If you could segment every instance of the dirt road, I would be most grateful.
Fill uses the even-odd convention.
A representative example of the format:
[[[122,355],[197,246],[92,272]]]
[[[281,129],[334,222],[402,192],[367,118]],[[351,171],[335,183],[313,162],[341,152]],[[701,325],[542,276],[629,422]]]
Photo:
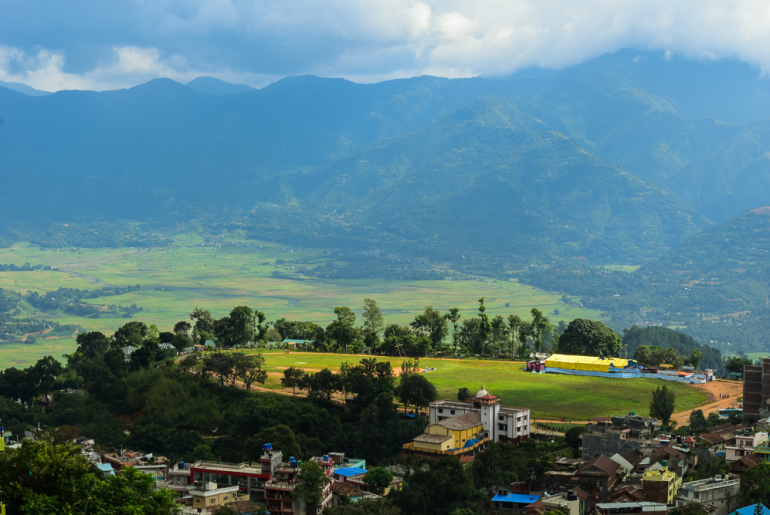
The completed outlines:
[[[707,404],[695,409],[701,409],[706,417],[711,413],[723,408],[738,407],[738,398],[742,396],[743,391],[743,386],[741,382],[720,380],[700,385],[693,385],[694,388],[708,395]],[[672,416],[672,420],[677,422],[680,426],[689,424],[689,418],[693,409],[676,413]],[[720,394],[726,394],[730,397],[721,399]]]

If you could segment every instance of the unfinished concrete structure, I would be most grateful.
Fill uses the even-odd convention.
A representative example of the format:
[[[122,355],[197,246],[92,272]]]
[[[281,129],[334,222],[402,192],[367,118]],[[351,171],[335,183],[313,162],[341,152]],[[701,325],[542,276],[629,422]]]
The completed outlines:
[[[740,481],[737,477],[729,475],[721,476],[685,483],[680,489],[676,498],[676,506],[680,508],[690,503],[705,504],[712,505],[716,509],[709,515],[727,515],[740,507],[739,501],[740,493]]]
[[[770,358],[764,358],[759,366],[744,366],[743,383],[743,412],[745,416],[760,418],[761,412],[770,408]]]

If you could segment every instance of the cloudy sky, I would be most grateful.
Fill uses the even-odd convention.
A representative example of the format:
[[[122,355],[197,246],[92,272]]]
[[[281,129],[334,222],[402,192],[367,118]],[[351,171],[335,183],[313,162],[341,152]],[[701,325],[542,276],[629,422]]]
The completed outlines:
[[[770,72],[770,5],[767,1],[665,0],[473,0],[108,0],[0,0],[0,80],[25,83],[41,90],[80,89],[106,90],[131,86],[162,76],[185,82],[203,74],[260,87],[287,75],[308,74],[367,82],[426,74],[453,77],[508,74],[526,66],[561,68],[624,48],[668,52],[697,59],[736,58],[754,65],[760,73]]]

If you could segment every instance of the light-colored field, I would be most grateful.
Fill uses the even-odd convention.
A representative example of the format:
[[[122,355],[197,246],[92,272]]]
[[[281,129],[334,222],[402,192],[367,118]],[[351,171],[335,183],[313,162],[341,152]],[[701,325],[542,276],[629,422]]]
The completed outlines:
[[[51,291],[60,287],[94,289],[105,284],[123,286],[140,284],[142,290],[123,295],[89,300],[93,304],[137,305],[144,309],[134,318],[167,330],[197,307],[208,308],[216,318],[226,315],[235,305],[246,305],[265,312],[269,320],[280,318],[311,321],[325,325],[332,321],[335,306],[346,305],[359,312],[365,297],[376,299],[388,323],[408,324],[427,304],[443,311],[457,305],[463,317],[476,316],[479,298],[485,296],[488,316],[516,314],[528,320],[531,307],[540,308],[553,322],[578,318],[600,319],[598,311],[563,305],[559,296],[511,281],[436,281],[283,279],[271,276],[273,272],[296,273],[298,265],[311,267],[329,257],[329,251],[286,248],[275,243],[249,242],[255,248],[235,247],[189,247],[203,241],[194,235],[178,236],[179,246],[171,249],[93,249],[48,251],[21,243],[9,249],[0,249],[0,263],[51,265],[55,270],[28,272],[0,272],[0,288],[19,291]],[[110,333],[128,320],[118,318],[91,319],[65,315],[45,315],[21,305],[23,315],[80,325],[87,329]],[[24,348],[25,359],[54,352],[51,339]],[[0,347],[0,368],[10,365],[18,352]]]
[[[444,360],[422,358],[420,366],[438,369],[425,374],[439,391],[440,398],[456,398],[458,388],[465,387],[475,393],[479,390],[483,381],[488,390],[501,398],[504,405],[532,408],[533,418],[565,418],[573,420],[585,420],[592,417],[624,414],[633,411],[643,414],[648,413],[652,389],[665,384],[676,391],[676,411],[688,410],[702,405],[707,399],[706,394],[688,385],[658,381],[651,379],[630,380],[546,374],[535,374],[524,371],[521,363],[475,360]],[[270,376],[266,387],[282,388],[279,379],[284,369],[292,366],[312,371],[328,368],[336,371],[342,362],[347,361],[353,364],[361,360],[363,356],[293,352],[289,354],[271,352],[263,353]],[[401,358],[376,358],[389,361],[394,368],[400,368]]]

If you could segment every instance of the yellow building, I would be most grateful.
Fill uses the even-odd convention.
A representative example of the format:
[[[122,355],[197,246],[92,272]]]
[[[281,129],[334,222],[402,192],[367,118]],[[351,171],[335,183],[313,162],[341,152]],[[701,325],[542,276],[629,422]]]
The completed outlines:
[[[489,439],[483,428],[481,416],[478,412],[471,412],[461,415],[444,419],[427,427],[424,434],[418,436],[411,442],[403,446],[403,452],[404,456],[415,454],[438,458],[445,454],[457,455],[463,461],[470,461],[481,450]]]
[[[592,372],[610,372],[610,367],[621,370],[634,363],[633,360],[614,358],[604,358],[591,356],[569,355],[554,354],[547,358],[545,362],[546,369],[551,368]]]
[[[648,501],[654,502],[665,503],[669,505],[673,505],[678,492],[682,484],[682,478],[678,476],[672,471],[668,470],[667,461],[662,461],[662,469],[650,470],[645,471],[641,478],[642,486]]]

